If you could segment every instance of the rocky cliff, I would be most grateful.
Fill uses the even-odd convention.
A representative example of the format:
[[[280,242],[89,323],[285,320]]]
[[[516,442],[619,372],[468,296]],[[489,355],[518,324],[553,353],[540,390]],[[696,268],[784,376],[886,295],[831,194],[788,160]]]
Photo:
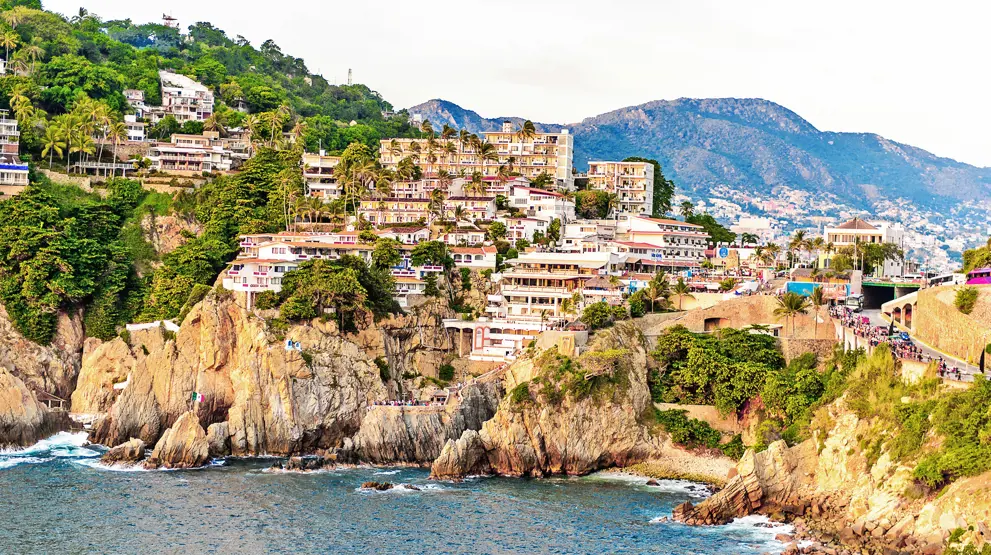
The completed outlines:
[[[106,415],[97,422],[90,439],[112,447],[135,437],[152,446],[183,414],[193,411],[201,427],[215,432],[209,444],[229,448],[229,454],[241,456],[269,454],[286,455],[339,446],[343,440],[357,432],[366,406],[372,400],[386,398],[386,391],[380,379],[378,369],[358,345],[340,336],[333,324],[317,321],[291,328],[286,336],[302,344],[303,351],[285,351],[282,340],[271,336],[265,322],[239,307],[228,294],[212,293],[189,313],[175,337],[153,346],[141,345],[147,356],[135,356],[136,348],[110,344],[94,349],[79,381],[86,387],[79,397],[94,406],[107,406],[106,390],[106,384],[122,378],[121,360],[129,370],[128,383],[109,404]],[[202,402],[191,400],[194,392],[202,396]]]
[[[648,359],[644,337],[633,325],[624,323],[597,334],[585,355],[574,361],[556,354],[556,348],[513,364],[506,379],[507,384],[516,384],[501,402],[495,416],[478,431],[468,430],[459,439],[449,441],[431,468],[434,478],[458,478],[474,474],[496,474],[514,476],[544,476],[554,474],[585,474],[599,469],[641,462],[674,448],[661,433],[653,433],[650,424],[651,406],[647,380]]]
[[[81,364],[84,336],[81,316],[77,314],[70,315],[65,313],[59,313],[56,333],[51,344],[44,347],[27,339],[16,330],[9,318],[5,309],[0,305],[0,366],[21,379],[30,389],[46,392],[67,400],[74,389]]]
[[[825,434],[790,448],[781,440],[760,453],[747,452],[738,464],[736,474],[721,491],[696,506],[687,503],[675,508],[674,519],[691,524],[722,524],[740,516],[758,513],[782,520],[799,520],[820,538],[869,553],[910,552],[942,552],[943,543],[953,530],[970,528],[966,539],[975,544],[990,541],[991,503],[986,494],[986,485],[991,473],[957,481],[939,494],[927,494],[914,483],[911,467],[893,462],[886,451],[873,457],[861,448],[861,439],[871,432],[870,423],[845,410],[841,400],[828,408],[832,426]]]
[[[27,446],[68,427],[68,420],[65,414],[60,412],[51,412],[38,401],[34,393],[27,387],[23,381],[6,369],[0,367],[0,448]]]
[[[462,389],[458,400],[445,406],[429,407],[402,407],[380,406],[372,407],[362,421],[360,429],[353,439],[355,453],[360,460],[377,464],[403,463],[421,465],[429,465],[439,456],[447,441],[459,438],[466,430],[478,430],[495,414],[502,395],[501,385],[497,382],[471,384]]]

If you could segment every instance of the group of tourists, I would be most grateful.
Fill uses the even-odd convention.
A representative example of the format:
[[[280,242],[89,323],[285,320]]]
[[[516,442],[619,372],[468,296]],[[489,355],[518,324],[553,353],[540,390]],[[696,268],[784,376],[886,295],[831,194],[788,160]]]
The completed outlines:
[[[937,361],[937,376],[947,379],[961,380],[964,374],[959,368],[949,366],[945,360],[941,357],[934,358],[917,345],[905,334],[894,336],[889,335],[889,327],[872,325],[869,318],[852,311],[849,307],[831,306],[829,312],[831,317],[840,321],[842,326],[852,331],[857,336],[865,339],[872,348],[876,347],[882,343],[888,343],[893,355],[900,359],[928,363]]]

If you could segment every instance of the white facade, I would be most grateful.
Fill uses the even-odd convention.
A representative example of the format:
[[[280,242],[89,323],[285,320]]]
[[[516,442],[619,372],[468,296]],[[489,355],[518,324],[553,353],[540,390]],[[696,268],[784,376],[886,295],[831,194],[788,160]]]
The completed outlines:
[[[307,188],[307,195],[328,200],[339,198],[341,194],[341,188],[334,174],[334,169],[340,162],[340,156],[327,156],[323,150],[318,153],[304,153],[302,157],[303,173]]]
[[[837,226],[825,228],[823,236],[826,243],[833,243],[834,250],[843,247],[855,247],[858,242],[862,244],[879,244],[890,243],[902,248],[904,243],[904,228],[899,224],[881,221],[868,222],[859,218],[855,218]],[[896,260],[886,260],[880,270],[881,277],[900,277],[904,275],[904,261],[900,258]],[[825,261],[825,267],[830,267],[828,257]]]
[[[449,232],[442,233],[439,238],[440,241],[450,246],[471,246],[483,243],[486,239],[486,233],[474,226],[467,227],[461,226]]]
[[[159,73],[162,95],[162,107],[149,109],[153,123],[158,122],[167,115],[173,115],[180,124],[186,121],[204,121],[212,115],[214,106],[214,97],[209,88],[186,76],[166,71],[160,69]]]
[[[501,219],[507,227],[506,241],[514,242],[520,239],[524,239],[532,242],[535,232],[539,231],[546,236],[549,224],[549,220],[528,217],[518,218],[508,217]]]
[[[701,226],[676,220],[663,219],[639,216],[630,219],[630,228],[624,241],[637,246],[633,248],[645,251],[639,266],[646,271],[663,269],[673,271],[698,267],[705,260],[709,237]]]
[[[397,227],[389,229],[377,231],[376,234],[381,238],[386,238],[393,239],[407,245],[413,245],[430,240],[430,232],[428,228],[424,227]]]
[[[554,191],[550,191],[529,187],[514,187],[508,201],[510,206],[520,210],[530,217],[549,220],[560,219],[563,225],[575,219],[575,202],[565,199],[563,194]]]
[[[599,190],[617,195],[617,204],[612,215],[619,220],[627,220],[636,215],[651,215],[653,211],[654,169],[653,164],[644,162],[589,161],[588,188],[592,190]]]
[[[146,138],[146,124],[143,122],[138,122],[135,115],[124,115],[124,123],[127,133],[127,142],[144,142]]]
[[[497,256],[497,249],[494,247],[486,247],[451,247],[449,251],[454,261],[456,267],[462,268],[462,267],[480,270],[490,269],[494,270],[496,268]]]

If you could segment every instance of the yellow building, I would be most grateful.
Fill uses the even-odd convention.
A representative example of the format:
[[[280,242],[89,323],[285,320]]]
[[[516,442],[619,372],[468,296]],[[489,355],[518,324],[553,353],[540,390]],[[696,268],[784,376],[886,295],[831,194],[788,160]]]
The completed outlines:
[[[390,198],[361,200],[358,210],[358,214],[374,225],[400,223],[415,223],[420,221],[429,222],[432,216],[430,210],[430,199]]]

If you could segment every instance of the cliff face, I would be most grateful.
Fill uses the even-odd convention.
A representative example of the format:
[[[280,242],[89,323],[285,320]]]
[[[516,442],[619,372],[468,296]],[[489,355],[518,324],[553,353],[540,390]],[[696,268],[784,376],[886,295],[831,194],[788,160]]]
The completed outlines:
[[[519,384],[502,401],[494,417],[483,425],[479,431],[467,430],[459,439],[448,441],[432,468],[432,476],[439,478],[458,478],[472,474],[496,474],[514,476],[542,476],[554,474],[585,474],[603,468],[639,462],[672,447],[664,438],[652,434],[642,418],[650,405],[650,395],[646,381],[648,360],[643,336],[631,325],[622,324],[598,334],[588,350],[593,353],[611,350],[618,357],[602,366],[598,360],[578,359],[584,373],[604,372],[587,385],[582,377],[561,377],[557,358],[548,369],[548,352],[533,359],[518,361],[510,370],[506,382]],[[570,379],[573,388],[591,388],[587,394],[564,393],[559,387]]]
[[[375,464],[404,463],[422,465],[428,465],[439,456],[447,441],[459,438],[466,430],[479,430],[496,412],[502,392],[499,383],[474,383],[461,389],[459,402],[439,407],[399,407],[377,406],[370,409],[362,421],[359,431],[353,439],[355,453],[361,460]]]
[[[404,375],[419,375],[438,378],[437,370],[454,348],[443,326],[443,319],[453,317],[453,312],[448,308],[445,299],[429,299],[423,304],[409,309],[406,315],[396,315],[379,321],[374,326],[361,331],[354,339],[372,358],[381,356],[388,364],[392,379],[400,383],[399,387],[407,390],[413,387],[412,379],[403,379]]]
[[[136,356],[134,347],[125,354],[123,345],[107,346],[105,357],[89,359],[80,382],[101,384],[120,379],[122,372],[109,368],[121,360],[133,365],[128,383],[108,407],[106,415],[95,424],[91,439],[112,447],[135,437],[152,446],[183,414],[193,410],[201,426],[215,432],[209,443],[222,449],[229,444],[230,454],[241,456],[268,454],[285,455],[338,446],[358,429],[367,402],[387,397],[377,369],[361,347],[340,337],[332,323],[315,322],[291,328],[286,336],[301,343],[309,363],[301,352],[284,350],[282,342],[269,338],[264,321],[245,312],[228,297],[211,294],[191,311],[174,338],[149,348],[148,356]],[[107,406],[106,397],[89,393],[79,395],[96,406]],[[193,391],[203,396],[203,402],[192,402]]]
[[[74,388],[80,368],[84,336],[81,317],[77,314],[71,315],[59,313],[56,335],[49,346],[39,345],[23,337],[14,327],[9,318],[5,309],[0,304],[0,366],[21,379],[29,388],[49,393],[68,400]]]
[[[27,446],[68,427],[68,421],[64,413],[49,412],[46,407],[39,402],[23,381],[4,368],[0,368],[0,448]]]
[[[691,524],[723,524],[737,517],[756,513],[767,514],[778,519],[801,518],[822,537],[872,553],[880,553],[892,548],[916,551],[937,549],[953,529],[973,527],[974,542],[991,541],[988,525],[991,520],[991,501],[985,493],[991,474],[959,480],[939,495],[925,496],[915,488],[911,467],[894,463],[885,451],[872,462],[861,449],[859,440],[871,431],[869,423],[844,410],[839,402],[829,407],[833,426],[823,437],[812,439],[790,448],[782,441],[775,442],[766,451],[756,454],[748,450],[738,465],[736,474],[721,491],[696,506],[687,503],[674,509],[674,519]]]

